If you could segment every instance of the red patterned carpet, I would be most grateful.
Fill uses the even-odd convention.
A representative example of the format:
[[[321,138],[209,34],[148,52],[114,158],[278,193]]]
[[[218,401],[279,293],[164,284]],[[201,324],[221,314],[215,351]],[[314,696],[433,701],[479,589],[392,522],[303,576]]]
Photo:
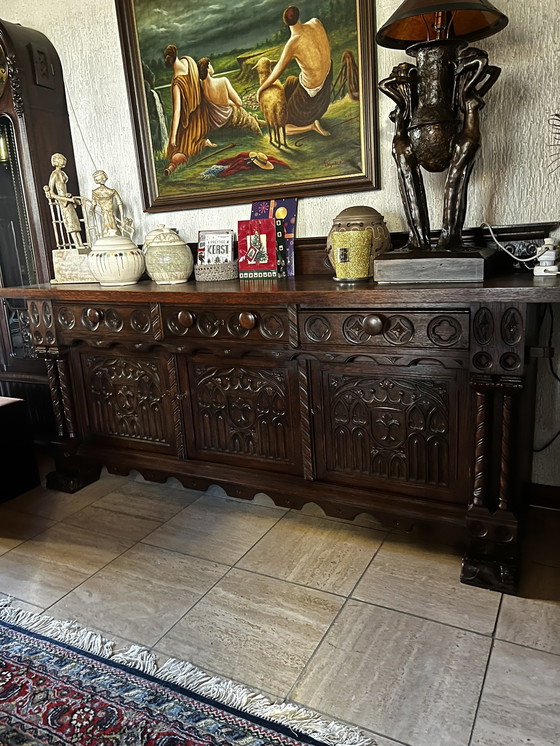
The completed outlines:
[[[112,645],[96,634],[78,628],[75,623],[65,623],[13,609],[8,602],[0,605],[0,743],[9,746],[296,746],[302,744],[328,744],[332,746],[365,746],[368,742],[355,730],[343,725],[327,722],[315,714],[292,705],[277,705],[239,685],[209,676],[187,663],[170,661],[159,669],[148,652],[133,648],[127,654],[135,660],[135,667],[124,664],[127,655],[112,655]],[[29,627],[50,632],[49,636],[30,631]],[[101,655],[86,652],[78,647],[97,650]],[[67,641],[62,642],[51,639],[51,634]]]

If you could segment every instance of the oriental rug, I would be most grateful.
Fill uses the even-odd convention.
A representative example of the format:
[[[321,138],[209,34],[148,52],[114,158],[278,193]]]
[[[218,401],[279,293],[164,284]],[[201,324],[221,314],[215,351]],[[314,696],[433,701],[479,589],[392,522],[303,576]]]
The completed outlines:
[[[82,628],[74,621],[64,621],[14,608],[9,599],[0,600],[0,744],[16,746],[300,746],[304,744],[336,746],[366,746],[369,742],[358,730],[343,724],[329,722],[318,714],[290,703],[276,703],[242,685],[210,675],[186,662],[170,659],[160,666],[151,651],[132,645],[127,651],[115,652],[113,644],[98,633]]]

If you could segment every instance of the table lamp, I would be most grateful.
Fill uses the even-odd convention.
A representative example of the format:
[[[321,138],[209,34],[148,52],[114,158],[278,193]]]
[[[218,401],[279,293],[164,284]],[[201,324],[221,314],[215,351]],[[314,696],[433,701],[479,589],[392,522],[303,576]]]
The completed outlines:
[[[417,64],[403,62],[394,67],[390,75],[379,83],[380,89],[395,102],[396,107],[389,116],[395,125],[393,141],[393,156],[397,165],[399,186],[409,232],[406,251],[430,252],[430,223],[421,169],[431,172],[447,172],[445,184],[442,228],[436,251],[452,252],[454,256],[465,251],[461,236],[466,212],[468,182],[480,143],[479,111],[484,107],[484,96],[496,81],[501,69],[489,64],[487,52],[466,44],[495,34],[508,24],[507,17],[486,0],[448,0],[438,3],[430,3],[425,0],[406,0],[376,34],[376,42],[382,46],[405,50]]]

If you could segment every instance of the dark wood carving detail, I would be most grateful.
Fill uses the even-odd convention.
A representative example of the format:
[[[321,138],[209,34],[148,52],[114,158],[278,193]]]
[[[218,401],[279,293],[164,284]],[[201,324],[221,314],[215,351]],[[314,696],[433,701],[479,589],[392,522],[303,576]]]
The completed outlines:
[[[58,379],[60,388],[60,395],[62,403],[65,424],[68,437],[72,438],[76,437],[75,410],[71,389],[67,358],[57,358]]]
[[[169,388],[169,393],[171,401],[171,412],[173,423],[173,429],[177,451],[177,455],[182,458],[186,457],[184,432],[180,402],[182,398],[179,394],[176,359],[171,354],[167,359],[167,368]]]
[[[110,331],[115,332],[119,332],[123,329],[124,323],[123,317],[117,310],[112,308],[108,308],[105,312],[104,317],[104,324]]]
[[[167,410],[162,404],[164,393],[157,363],[151,360],[137,360],[130,358],[98,356],[92,355],[86,358],[88,399],[90,403],[90,414],[92,431],[105,435],[120,436],[137,440],[158,443],[166,442],[166,421]]]
[[[485,307],[481,307],[476,313],[473,322],[473,334],[478,344],[482,346],[487,345],[493,337],[494,331],[494,326],[493,315],[489,309]]]
[[[328,341],[331,335],[331,328],[328,319],[323,316],[310,316],[305,323],[305,332],[310,341],[320,343]]]
[[[486,498],[488,487],[488,479],[487,474],[488,470],[489,436],[490,426],[488,397],[494,387],[493,381],[489,378],[475,378],[471,382],[475,392],[475,438],[474,461],[474,479],[472,504],[476,506],[482,506],[486,504]]]
[[[523,389],[523,382],[519,379],[507,379],[503,378],[497,383],[497,388],[503,392],[502,403],[502,420],[499,487],[498,494],[498,509],[503,510],[510,510],[511,482],[511,473],[513,467],[511,453],[511,444],[515,439],[514,424],[517,415],[516,408],[517,398]]]
[[[384,327],[383,334],[386,340],[392,344],[399,345],[408,343],[412,338],[414,334],[414,327],[412,323],[407,317],[400,315],[393,315],[386,320]]]
[[[233,313],[229,318],[227,323],[227,327],[228,333],[232,336],[240,338],[244,338],[248,336],[250,332],[250,328],[246,328],[242,325],[239,313]]]
[[[47,371],[47,375],[57,433],[62,438],[65,434],[65,424],[62,401],[60,391],[57,367],[55,362],[51,357],[46,357],[45,360]]]
[[[144,334],[148,333],[151,329],[151,317],[146,311],[142,310],[136,310],[131,313],[130,318],[130,325],[133,330],[140,333]]]
[[[364,315],[352,315],[345,319],[343,326],[343,334],[347,341],[353,344],[362,344],[369,341],[371,339],[371,335],[365,331],[363,323],[364,319]]]
[[[195,401],[198,438],[198,447],[204,450],[225,452],[231,454],[252,456],[279,461],[288,461],[289,453],[288,440],[293,437],[288,416],[287,400],[289,389],[287,371],[282,369],[249,370],[236,366],[228,368],[197,364],[194,369],[195,377],[192,393]]]
[[[182,310],[167,319],[167,328],[173,335],[184,336],[195,323],[195,316],[190,311]]]
[[[500,358],[500,364],[503,369],[507,371],[512,371],[516,370],[521,367],[521,360],[518,354],[512,352],[508,352],[503,354]]]
[[[221,325],[221,321],[216,315],[216,314],[210,311],[204,311],[199,316],[197,320],[197,326],[199,333],[206,337],[215,337],[218,333]]]
[[[74,312],[70,309],[66,308],[61,308],[58,313],[58,323],[64,328],[70,330],[74,328],[76,320]]]
[[[503,341],[508,345],[512,346],[519,343],[523,334],[523,323],[521,315],[516,308],[508,308],[503,315],[501,325],[501,333]]]
[[[291,348],[298,348],[300,343],[299,334],[298,311],[298,306],[290,303],[287,307],[289,332],[289,341]]]
[[[270,313],[266,313],[262,315],[260,329],[259,330],[262,336],[271,340],[276,340],[280,339],[284,336],[285,332],[284,322],[278,314]]]
[[[301,438],[303,462],[303,470],[304,478],[310,480],[314,479],[313,455],[311,435],[311,426],[309,396],[309,385],[308,362],[305,360],[298,360],[298,374],[301,428]]]
[[[90,331],[96,331],[99,327],[100,322],[103,318],[103,312],[98,309],[90,307],[82,310],[81,319],[82,326]]]
[[[29,304],[29,315],[31,323],[34,327],[38,327],[40,324],[40,317],[38,307],[34,301]]]
[[[150,327],[152,331],[153,337],[157,342],[163,339],[163,331],[159,304],[153,302],[150,306]]]
[[[44,324],[46,328],[52,327],[53,322],[52,307],[49,302],[42,302],[42,319]]]
[[[328,469],[335,472],[373,475],[389,479],[442,486],[449,485],[449,397],[446,383],[439,381],[409,380],[402,378],[378,378],[370,376],[331,375],[329,379],[330,397],[327,404],[331,412],[331,429],[328,433],[327,460]]]
[[[18,117],[23,117],[24,113],[24,104],[21,89],[22,87],[15,55],[11,54],[6,57],[8,77],[9,76],[14,108]]]
[[[461,333],[461,326],[454,318],[448,315],[441,315],[436,317],[429,323],[427,332],[430,340],[436,345],[442,347],[449,347],[457,344],[460,339]]]
[[[493,366],[493,360],[491,355],[485,351],[479,351],[474,355],[473,359],[473,363],[474,367],[482,371],[490,370]]]

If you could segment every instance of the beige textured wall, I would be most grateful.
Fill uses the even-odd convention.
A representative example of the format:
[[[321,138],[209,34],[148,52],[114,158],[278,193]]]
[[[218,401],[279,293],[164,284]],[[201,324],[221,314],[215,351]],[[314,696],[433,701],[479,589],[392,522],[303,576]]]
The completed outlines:
[[[471,179],[466,226],[474,226],[485,220],[496,225],[560,220],[560,171],[552,175],[547,165],[551,151],[548,118],[552,112],[560,112],[560,88],[558,84],[560,41],[558,26],[560,0],[549,0],[545,8],[541,0],[496,0],[497,6],[511,19],[508,27],[498,35],[479,43],[489,52],[491,61],[504,71],[487,98],[488,104],[482,114],[483,145]],[[76,116],[71,118],[76,162],[82,193],[89,194],[92,187],[91,173],[98,167],[107,170],[110,185],[117,187],[133,215],[139,242],[145,233],[162,221],[179,229],[185,240],[194,241],[200,228],[234,227],[238,219],[249,218],[249,204],[155,215],[143,214],[134,138],[122,64],[114,0],[82,0],[72,3],[62,0],[43,3],[36,0],[5,0],[0,11],[3,19],[32,27],[46,34],[56,46],[64,68],[67,92]],[[303,199],[299,202],[298,236],[326,235],[333,217],[346,206],[363,204],[371,205],[384,214],[390,230],[404,230],[401,204],[390,149],[392,126],[387,117],[391,105],[385,96],[379,96],[381,171],[382,190]],[[537,416],[537,442],[543,443],[559,426],[558,403],[560,388],[543,369]],[[560,486],[560,438],[553,448],[535,458],[534,479]],[[442,175],[426,177],[433,227],[438,228],[440,220]],[[386,75],[393,65],[406,58],[404,53],[378,48],[378,78]],[[376,0],[378,25],[386,20],[398,6],[398,0]]]

